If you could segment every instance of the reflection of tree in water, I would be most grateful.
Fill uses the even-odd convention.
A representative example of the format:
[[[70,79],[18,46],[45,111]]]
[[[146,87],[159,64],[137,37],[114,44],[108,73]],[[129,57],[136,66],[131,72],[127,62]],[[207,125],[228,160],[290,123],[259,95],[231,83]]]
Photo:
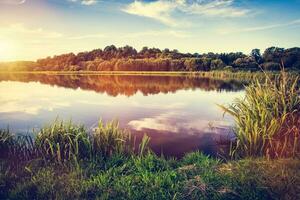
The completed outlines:
[[[144,95],[163,93],[175,92],[182,89],[202,89],[208,91],[214,90],[219,91],[234,91],[243,90],[243,85],[247,83],[235,80],[225,80],[208,78],[187,76],[159,76],[115,75],[56,75],[34,74],[0,74],[0,81],[9,81],[32,82],[38,82],[49,85],[75,89],[80,88],[84,90],[92,90],[101,93],[106,93],[111,96],[124,95],[131,96],[139,91]]]

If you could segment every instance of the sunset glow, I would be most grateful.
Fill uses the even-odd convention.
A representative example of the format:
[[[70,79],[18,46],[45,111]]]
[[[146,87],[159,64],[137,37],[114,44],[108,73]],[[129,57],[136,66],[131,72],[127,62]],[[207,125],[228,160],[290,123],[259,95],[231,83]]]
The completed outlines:
[[[13,42],[6,39],[0,39],[0,60],[12,60],[16,59],[16,46]]]
[[[182,52],[232,52],[241,51],[248,54],[254,48],[264,49],[274,45],[286,48],[300,46],[300,40],[298,36],[300,25],[300,2],[295,0],[287,1],[258,1],[224,0],[220,1],[214,0],[199,1],[171,0],[145,0],[137,1],[129,0],[121,1],[51,0],[44,1],[26,0],[0,0],[0,42],[1,50],[0,61],[19,60],[35,60],[39,58],[65,53],[87,51],[113,44],[117,46],[131,45],[140,50],[144,46],[163,48],[177,49]]]

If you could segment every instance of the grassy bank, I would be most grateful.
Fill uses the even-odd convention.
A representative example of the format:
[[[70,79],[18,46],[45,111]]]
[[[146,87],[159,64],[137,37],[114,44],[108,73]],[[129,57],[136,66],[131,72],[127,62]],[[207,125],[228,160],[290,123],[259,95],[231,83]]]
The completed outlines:
[[[41,165],[38,160],[30,162],[17,172],[10,171],[5,162],[1,161],[0,190],[0,195],[1,199],[260,199],[300,199],[299,193],[300,177],[299,173],[300,161],[291,159],[268,161],[261,159],[250,159],[228,162],[223,162],[205,156],[198,152],[186,155],[182,160],[167,160],[156,156],[152,154],[147,154],[142,157],[134,156],[127,157],[123,155],[114,155],[108,159],[104,160],[99,160],[98,162],[87,160],[73,166],[66,166],[53,164]]]

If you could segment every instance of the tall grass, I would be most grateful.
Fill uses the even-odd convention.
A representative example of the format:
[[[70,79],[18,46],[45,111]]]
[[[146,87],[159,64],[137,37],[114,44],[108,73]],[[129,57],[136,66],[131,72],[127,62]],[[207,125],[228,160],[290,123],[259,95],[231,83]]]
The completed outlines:
[[[236,99],[234,103],[229,107],[221,106],[223,110],[233,116],[236,122],[235,133],[237,141],[232,147],[231,156],[242,157],[265,156],[274,158],[283,157],[290,157],[299,156],[300,150],[300,97],[299,98],[300,93],[298,85],[299,77],[294,78],[288,77],[284,70],[280,75],[274,79],[271,79],[266,73],[264,82],[257,80],[246,87],[245,98],[241,99]]]
[[[13,142],[13,138],[9,131],[9,129],[4,129],[2,130],[1,128],[0,133],[0,153],[1,151],[0,157],[4,158],[7,157],[10,147],[11,146]]]
[[[75,159],[88,158],[90,155],[91,147],[87,131],[83,125],[75,125],[70,121],[66,123],[62,121],[56,120],[51,125],[46,126],[40,130],[35,141],[35,145],[40,149],[42,157],[47,160],[54,160],[60,163],[66,161]]]
[[[108,157],[116,153],[119,154],[123,152],[125,152],[126,147],[125,144],[129,137],[129,133],[123,130],[119,129],[119,125],[117,121],[113,121],[106,124],[106,125],[100,120],[98,124],[98,127],[93,131],[92,140],[93,145],[93,150],[94,154],[99,155],[99,154],[104,157]]]
[[[70,121],[66,122],[56,119],[53,123],[40,129],[35,140],[30,136],[15,136],[8,130],[0,130],[0,158],[9,159],[16,162],[23,161],[28,161],[39,158],[43,160],[47,163],[50,162],[60,164],[76,162],[80,160],[85,160],[90,159],[97,160],[98,158],[105,159],[117,154],[127,156],[135,154],[141,156],[148,150],[149,137],[145,135],[139,145],[136,144],[136,139],[130,132],[120,129],[118,121],[113,121],[106,124],[100,121],[97,128],[94,129],[92,133],[88,133],[83,125],[76,125]]]
[[[9,159],[13,159],[21,161],[24,161],[33,159],[37,157],[39,153],[38,150],[34,144],[34,143],[33,139],[29,136],[21,135],[17,135],[17,136],[12,134],[9,129],[1,129],[0,132],[0,149],[1,155],[0,153],[0,158]]]
[[[143,155],[145,151],[149,141],[149,137],[145,135],[142,140],[137,150],[136,147],[136,138],[132,136],[129,131],[120,129],[118,121],[114,120],[105,124],[100,120],[97,128],[93,131],[92,136],[92,141],[93,153],[96,155],[100,155],[103,157],[109,157],[115,154],[134,154],[134,152],[138,153],[139,155]]]

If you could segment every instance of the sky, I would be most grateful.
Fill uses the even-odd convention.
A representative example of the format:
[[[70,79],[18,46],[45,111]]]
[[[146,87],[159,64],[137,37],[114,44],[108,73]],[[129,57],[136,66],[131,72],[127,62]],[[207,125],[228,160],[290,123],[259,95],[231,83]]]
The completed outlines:
[[[251,49],[258,48],[263,50],[268,47],[275,46],[287,48],[300,47],[300,0],[215,0],[0,0],[0,61],[27,60],[35,60],[40,58],[72,52],[76,53],[101,48],[113,44],[117,46],[131,45],[138,50],[145,46],[151,47],[176,49],[181,52],[200,53],[214,52],[218,53],[225,52],[242,52],[249,54]]]

